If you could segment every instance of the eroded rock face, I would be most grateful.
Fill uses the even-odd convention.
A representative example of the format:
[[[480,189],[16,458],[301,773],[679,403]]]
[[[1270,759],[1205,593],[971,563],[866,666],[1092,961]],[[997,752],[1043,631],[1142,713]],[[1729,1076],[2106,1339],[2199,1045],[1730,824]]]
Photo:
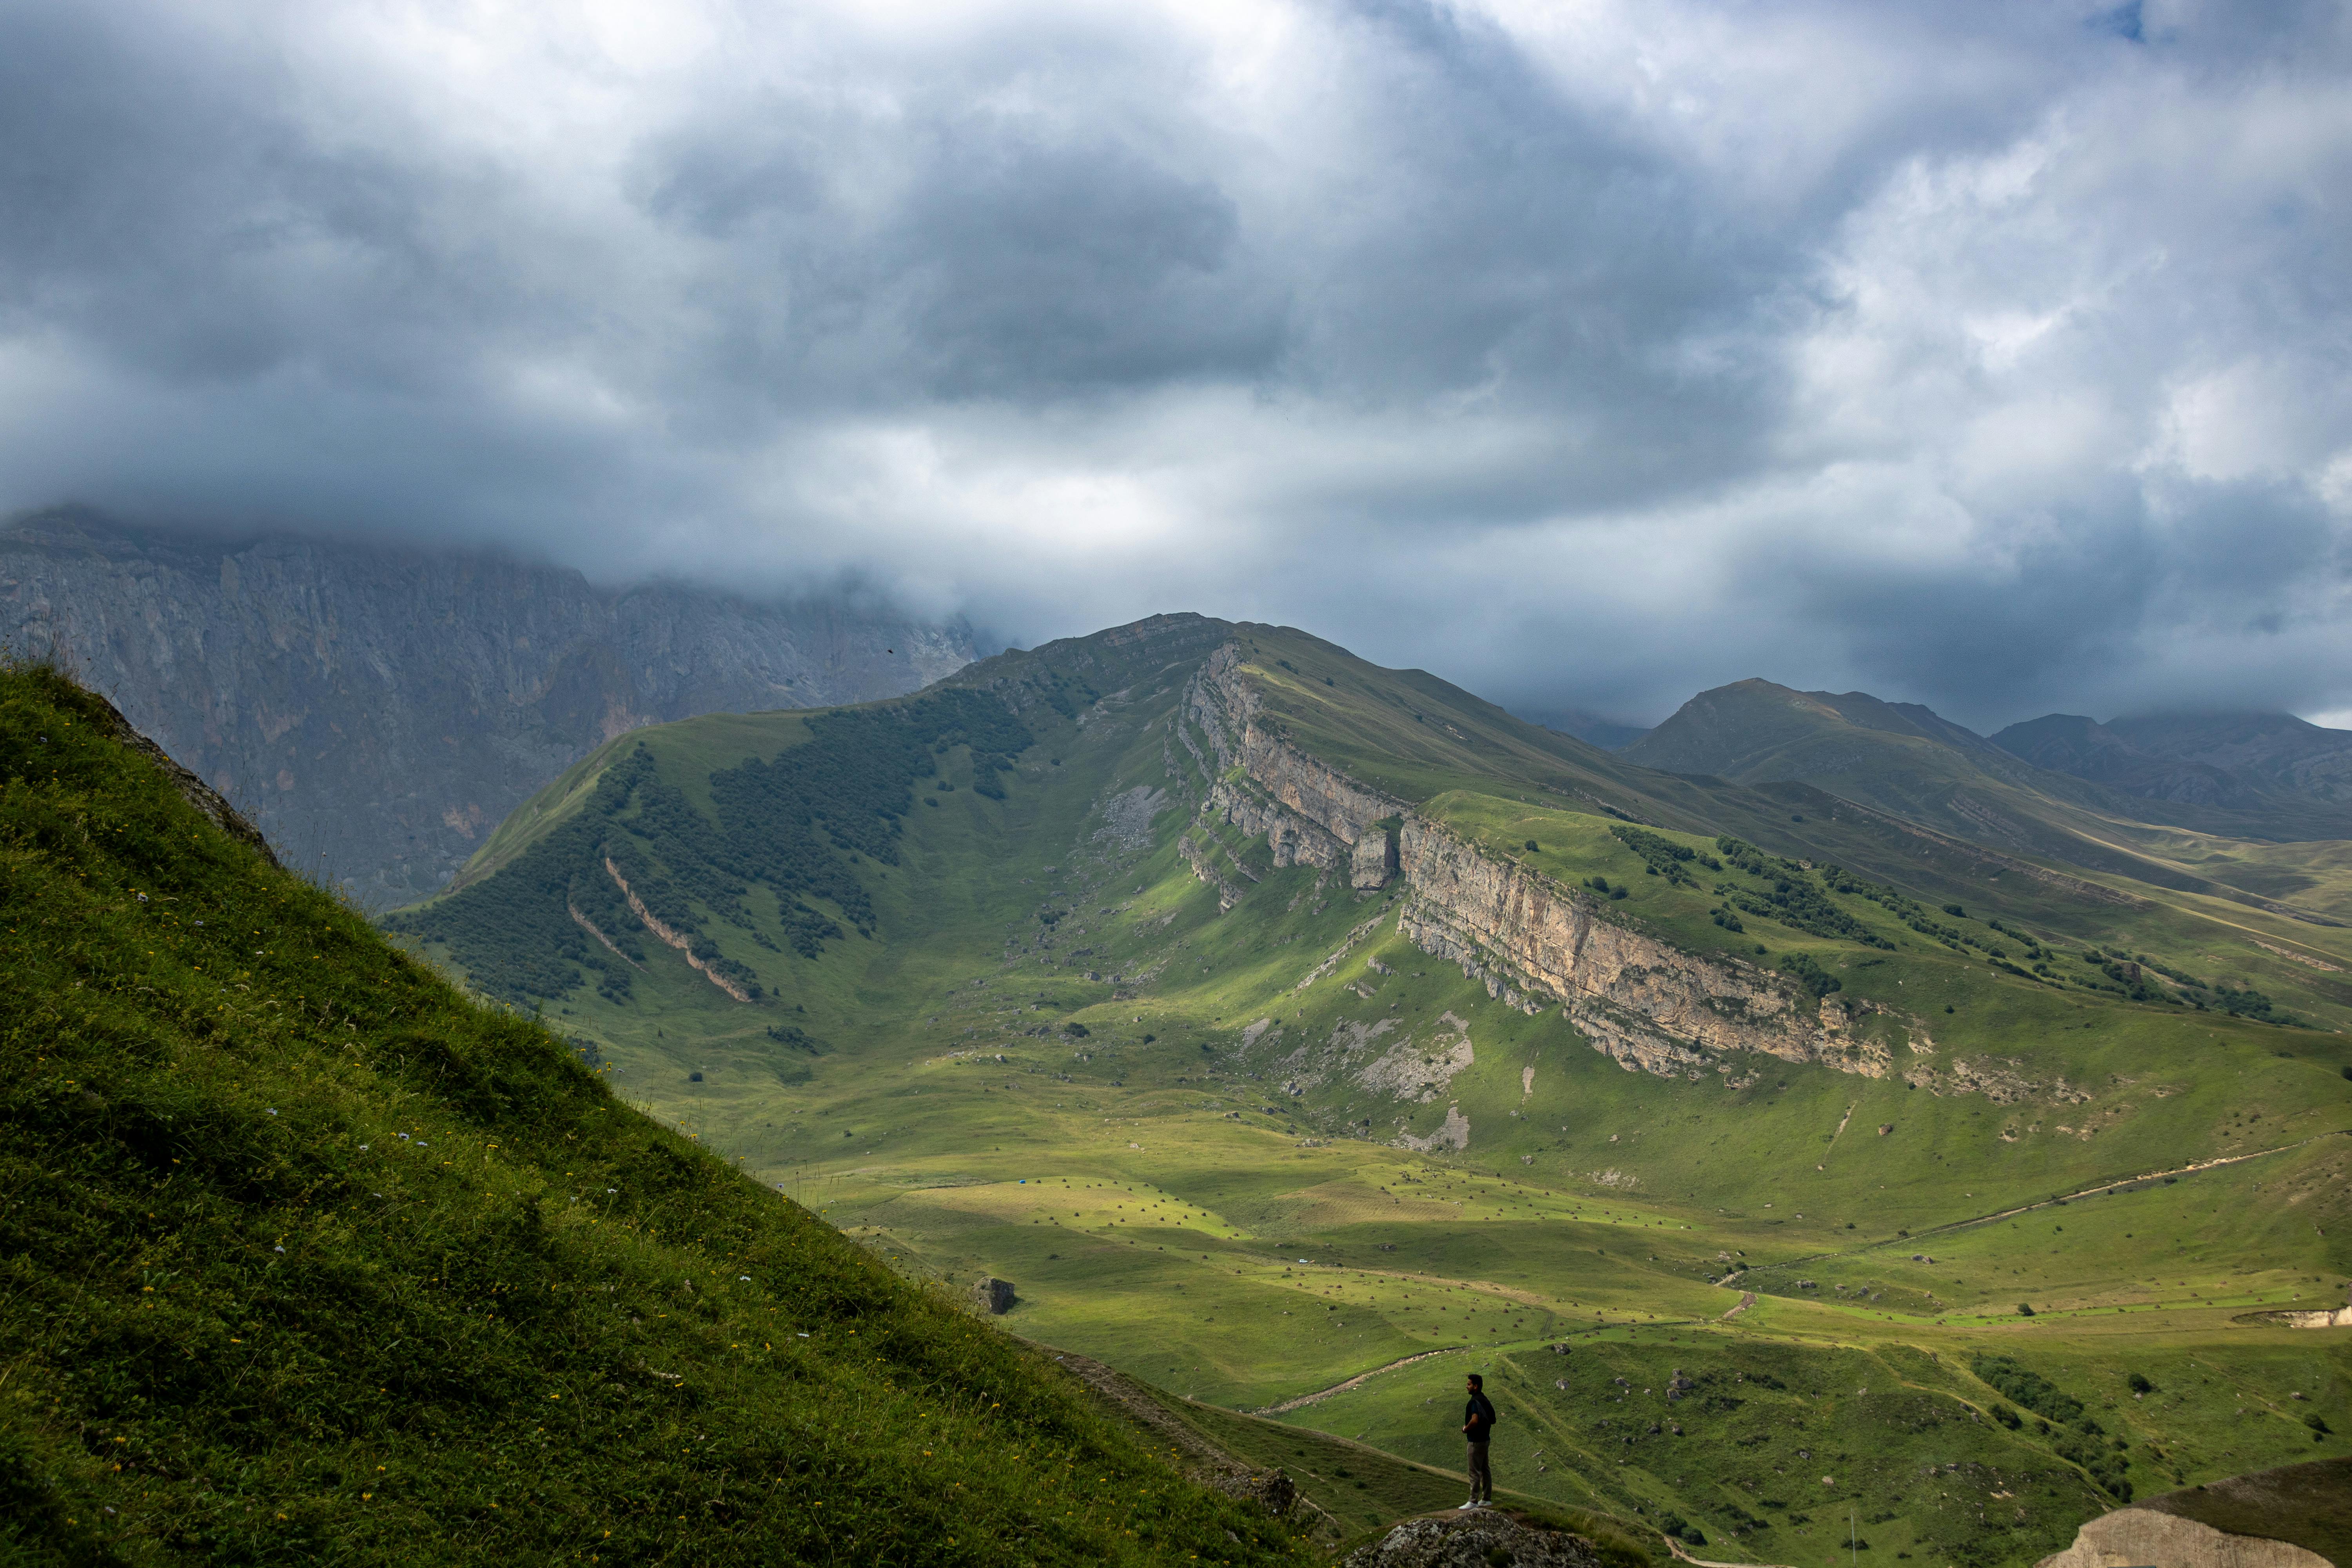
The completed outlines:
[[[1248,833],[1266,836],[1276,865],[1309,864],[1329,871],[1355,873],[1360,843],[1379,822],[1402,814],[1404,803],[1360,785],[1324,762],[1297,748],[1258,722],[1259,700],[1240,675],[1239,648],[1229,643],[1211,655],[1187,687],[1185,717],[1203,733],[1216,759],[1209,807]],[[1374,864],[1393,874],[1386,850],[1372,847],[1362,853],[1368,877]],[[1386,875],[1378,881],[1358,882],[1358,886],[1384,886]],[[1243,772],[1239,779],[1226,776],[1237,763]]]
[[[0,532],[0,638],[35,654],[56,647],[90,685],[110,693],[131,722],[247,814],[294,863],[348,882],[366,903],[402,903],[437,889],[517,805],[600,743],[638,726],[705,713],[827,705],[897,696],[958,670],[978,651],[967,627],[930,626],[826,603],[761,603],[675,584],[604,591],[575,572],[475,553],[404,550],[296,538],[230,539],[126,530],[79,510],[31,517]]]
[[[1414,1519],[1399,1525],[1378,1542],[1361,1548],[1346,1557],[1343,1568],[1490,1568],[1495,1563],[1509,1563],[1514,1568],[1599,1568],[1601,1558],[1588,1540],[1567,1532],[1531,1527],[1502,1510],[1486,1510],[1457,1515]]]
[[[1876,1078],[1896,1068],[1885,1045],[1853,1034],[1853,1014],[1843,1004],[1820,1005],[1771,973],[1735,960],[1695,955],[1601,916],[1598,900],[1486,855],[1442,827],[1415,817],[1403,825],[1401,859],[1409,893],[1399,928],[1423,951],[1457,963],[1503,1002],[1535,1011],[1532,998],[1554,1000],[1593,1045],[1629,1069],[1696,1079],[1713,1072],[1744,1082],[1753,1069],[1741,1057],[1759,1053],[1793,1062],[1820,1062]]]
[[[1428,1104],[1448,1090],[1453,1078],[1475,1064],[1475,1050],[1466,1022],[1449,1011],[1444,1015],[1433,1037],[1423,1044],[1409,1037],[1354,1074],[1360,1086],[1397,1100]],[[1341,1028],[1362,1027],[1342,1024]]]
[[[1418,1137],[1408,1133],[1400,1135],[1395,1142],[1400,1145],[1422,1153],[1435,1151],[1462,1152],[1470,1147],[1471,1125],[1457,1105],[1450,1105],[1441,1124],[1427,1136]]]
[[[1978,1071],[1938,1077],[1934,1040],[1924,1021],[1872,1002],[1840,996],[1820,1003],[1774,973],[1728,957],[1694,955],[1605,916],[1601,901],[1482,850],[1395,798],[1360,785],[1261,723],[1261,705],[1242,674],[1238,647],[1229,643],[1207,658],[1188,687],[1181,733],[1213,779],[1206,809],[1249,833],[1266,837],[1277,865],[1307,864],[1347,875],[1358,888],[1401,882],[1406,894],[1398,929],[1419,947],[1483,982],[1491,997],[1534,1016],[1554,1004],[1596,1048],[1629,1069],[1698,1080],[1714,1074],[1740,1088],[1756,1081],[1759,1058],[1822,1064],[1869,1077],[1902,1076],[1924,1086],[2003,1095],[2026,1089]],[[1873,1014],[1903,1018],[1904,1058],[1892,1046],[1858,1029]],[[1223,868],[1206,867],[1202,878],[1235,893]]]

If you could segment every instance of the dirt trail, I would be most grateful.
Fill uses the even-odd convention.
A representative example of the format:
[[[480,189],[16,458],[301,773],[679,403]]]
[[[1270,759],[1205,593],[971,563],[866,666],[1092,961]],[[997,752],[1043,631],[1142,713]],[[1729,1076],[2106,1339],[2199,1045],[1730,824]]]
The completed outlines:
[[[1721,1315],[1717,1321],[1726,1321],[1752,1307],[1758,1299],[1754,1291],[1744,1291],[1738,1304]]]
[[[1745,1563],[1717,1563],[1694,1556],[1676,1540],[1671,1537],[1663,1537],[1675,1559],[1681,1562],[1692,1564],[1696,1568],[1780,1568],[1780,1565]]]
[[[2151,1182],[2218,1169],[2287,1152],[2330,1137],[2352,1136],[2352,1130],[2335,1130],[2288,1143],[2240,1155],[2221,1157],[2124,1177],[2072,1191],[2048,1199],[1947,1223],[1914,1233],[1908,1239],[1916,1242]],[[1849,1249],[1809,1255],[1764,1267],[1783,1269],[1839,1258],[1859,1257],[1892,1245],[1884,1241]]]
[[[1438,1356],[1466,1352],[1473,1347],[1462,1346],[1438,1349],[1414,1354],[1373,1369],[1326,1388],[1263,1408],[1252,1413],[1262,1415],[1274,1415],[1297,1409],[1353,1388],[1381,1373]]]

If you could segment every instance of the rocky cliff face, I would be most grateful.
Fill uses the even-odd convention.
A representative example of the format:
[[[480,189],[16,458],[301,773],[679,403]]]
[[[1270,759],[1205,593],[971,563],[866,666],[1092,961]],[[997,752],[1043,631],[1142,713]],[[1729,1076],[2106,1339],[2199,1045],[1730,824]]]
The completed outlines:
[[[1205,662],[1189,688],[1183,718],[1204,761],[1216,759],[1206,809],[1272,845],[1277,864],[1312,864],[1364,888],[1402,883],[1399,930],[1426,952],[1458,964],[1496,998],[1533,1015],[1555,1004],[1593,1047],[1629,1069],[1699,1079],[1713,1073],[1739,1087],[1754,1080],[1762,1057],[1967,1089],[1960,1077],[1938,1074],[1934,1042],[1921,1019],[1904,1017],[1904,1028],[1865,1034],[1860,1026],[1886,1008],[1840,998],[1819,1004],[1775,973],[1731,958],[1695,955],[1604,915],[1601,902],[1506,859],[1493,857],[1399,800],[1365,788],[1293,744],[1265,723],[1230,644]]]
[[[225,540],[130,531],[77,511],[26,519],[0,534],[0,637],[24,652],[57,650],[143,731],[254,818],[294,864],[345,880],[368,903],[404,903],[437,889],[513,806],[596,745],[634,727],[708,712],[826,705],[896,696],[955,671],[976,655],[971,633],[827,604],[761,604],[673,584],[600,591],[576,573],[476,554],[432,553],[288,538]]]

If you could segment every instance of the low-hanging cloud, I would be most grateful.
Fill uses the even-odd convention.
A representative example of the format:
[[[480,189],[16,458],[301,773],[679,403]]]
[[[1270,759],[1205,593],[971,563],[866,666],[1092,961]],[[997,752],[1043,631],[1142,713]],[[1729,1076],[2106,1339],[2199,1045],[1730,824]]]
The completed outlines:
[[[849,580],[1032,640],[1176,606],[1302,624],[1387,662],[1423,664],[1502,700],[1655,719],[1693,688],[1751,674],[1928,701],[1968,721],[2177,704],[2352,707],[2345,549],[2352,511],[2352,27],[2339,5],[2147,0],[2121,6],[1469,3],[746,6],[739,4],[0,4],[0,506],[83,500],[137,518],[501,542],[615,579],[656,573],[783,587]]]

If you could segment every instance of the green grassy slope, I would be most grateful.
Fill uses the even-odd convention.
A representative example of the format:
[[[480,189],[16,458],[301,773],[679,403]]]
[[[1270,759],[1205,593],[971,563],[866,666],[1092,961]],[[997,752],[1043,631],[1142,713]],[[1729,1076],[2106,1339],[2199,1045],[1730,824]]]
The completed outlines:
[[[118,740],[110,709],[44,668],[0,670],[0,1560],[19,1563],[1291,1562],[1302,1550],[1262,1516],[1178,1479],[1041,1356],[891,1268],[713,1152],[628,1110],[599,1070],[529,1018],[468,1001],[341,906],[207,821],[157,763]]]
[[[395,921],[408,941],[487,985],[499,983],[502,884],[583,959],[536,994],[551,1024],[597,1048],[623,1095],[786,1188],[908,1274],[960,1288],[982,1272],[1019,1283],[1014,1331],[1094,1355],[1167,1390],[1456,1468],[1444,1394],[1468,1367],[1500,1373],[1519,1407],[1499,1463],[1521,1492],[1646,1523],[1677,1518],[1721,1561],[1827,1562],[1829,1497],[1859,1509],[1873,1542],[1951,1563],[2024,1563],[2058,1547],[2101,1501],[2308,1454],[2314,1434],[2269,1405],[2352,1422],[2337,1336],[2279,1327],[2258,1313],[2342,1301],[2352,1102],[2348,933],[2240,903],[1996,850],[1792,782],[1754,786],[1655,773],[1521,722],[1423,674],[1380,670],[1303,633],[1174,619],[995,659],[920,700],[862,710],[904,760],[883,795],[791,788],[826,868],[695,848],[666,816],[674,792],[732,844],[727,776],[792,755],[800,779],[835,778],[813,750],[855,735],[806,714],[673,725],[635,736],[603,776],[645,750],[591,844],[534,828],[499,871]],[[1696,1081],[1620,1068],[1550,1009],[1523,1013],[1399,934],[1403,889],[1359,893],[1201,810],[1210,780],[1186,743],[1183,689],[1203,656],[1232,637],[1265,726],[1470,842],[1564,889],[1606,883],[1605,918],[1692,954],[1734,958],[1824,987],[1851,1022],[1853,1054]],[[645,855],[681,893],[682,919],[740,970],[741,1001],[638,923],[625,966],[570,920],[564,898],[590,915],[605,852]],[[2002,1425],[1970,1359],[1995,1351],[2044,1370],[2104,1426]],[[1662,1393],[1675,1366],[1725,1381],[1710,1444],[1648,1433],[1691,1405]],[[1027,738],[942,714],[949,691],[992,695]],[[793,899],[836,925],[808,952],[790,940]],[[1752,1362],[1788,1385],[1767,1398],[1732,1390]],[[2190,1373],[2268,1403],[2221,1409]],[[1681,877],[1650,874],[1661,841],[1690,851]],[[1645,1396],[1566,1370],[1606,1363]],[[2145,1367],[2167,1396],[2134,1399],[2125,1379]],[[1671,1332],[1683,1361],[1633,1361]]]

